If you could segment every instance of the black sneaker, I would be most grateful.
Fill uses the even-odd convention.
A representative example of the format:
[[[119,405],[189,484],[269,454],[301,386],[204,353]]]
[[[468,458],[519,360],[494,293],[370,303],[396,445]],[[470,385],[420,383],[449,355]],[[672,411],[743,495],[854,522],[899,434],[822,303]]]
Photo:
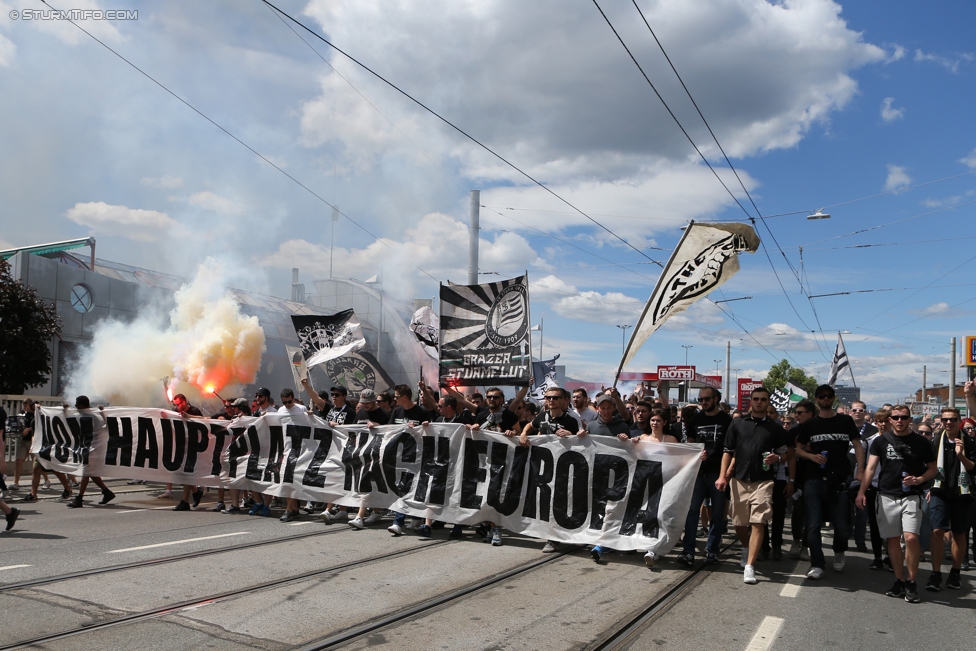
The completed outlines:
[[[461,538],[463,530],[462,525],[456,525],[452,529],[449,535],[450,538],[454,539]]]
[[[716,553],[707,552],[705,561],[706,565],[714,565],[719,563],[719,559]]]
[[[20,509],[16,508],[11,508],[10,513],[5,516],[6,520],[6,525],[5,530],[11,530],[14,526],[14,525],[20,514]]]
[[[101,506],[107,504],[116,497],[115,493],[110,490],[105,490],[107,491],[103,491],[103,495],[101,500],[99,503]]]
[[[875,558],[869,566],[869,569],[874,570],[879,570],[884,569],[884,564],[881,558]]]
[[[920,600],[917,589],[917,585],[915,581],[907,581],[905,585],[906,592],[904,597],[906,602],[913,603],[918,603]]]
[[[185,501],[181,500],[177,506],[172,509],[175,511],[190,511],[190,505]]]
[[[960,570],[954,568],[950,570],[945,586],[949,589],[961,589],[960,574]]]
[[[883,565],[886,570],[893,572],[893,568],[892,563],[890,557],[886,556],[885,556],[883,560]]]
[[[203,494],[202,490],[198,489],[197,491],[192,494],[193,503],[192,504],[193,508],[196,508],[199,504],[202,498]]]
[[[896,580],[894,584],[891,589],[886,592],[886,596],[897,598],[905,597],[906,593],[906,586],[904,582],[900,580]]]
[[[690,554],[686,553],[680,553],[675,559],[676,562],[682,565],[688,566],[692,566],[694,562],[694,556]]]
[[[72,495],[72,491],[69,489],[65,489],[59,498],[61,501],[65,501],[71,499]]]
[[[225,508],[225,506],[224,502],[218,502],[212,510],[211,508],[212,511],[217,512],[223,512]]]
[[[772,557],[774,561],[781,561],[782,559],[782,552],[781,548],[773,548],[772,551]]]
[[[83,506],[82,497],[79,495],[72,499],[67,505],[68,508],[82,508]]]
[[[857,543],[856,546],[856,550],[861,553],[868,553],[868,549],[865,543],[861,542],[863,543]]]
[[[941,572],[932,572],[929,579],[925,585],[925,589],[932,592],[938,592],[941,590],[942,580],[942,576]]]
[[[29,494],[23,497],[21,501],[21,502],[30,503],[37,502],[38,500],[37,496],[29,493]]]

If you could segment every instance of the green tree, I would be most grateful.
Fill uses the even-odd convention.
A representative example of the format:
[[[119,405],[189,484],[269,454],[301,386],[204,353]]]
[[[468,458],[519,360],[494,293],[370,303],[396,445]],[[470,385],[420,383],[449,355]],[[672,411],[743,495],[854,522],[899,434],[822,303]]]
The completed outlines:
[[[785,358],[782,361],[772,366],[763,382],[764,386],[771,391],[778,389],[783,390],[787,382],[805,390],[808,394],[808,396],[812,398],[818,385],[816,379],[808,375],[800,368],[792,366]]]
[[[21,394],[29,387],[40,385],[46,382],[51,372],[51,356],[48,343],[61,331],[61,321],[56,312],[55,308],[37,297],[35,290],[14,279],[8,261],[0,259],[0,394]]]

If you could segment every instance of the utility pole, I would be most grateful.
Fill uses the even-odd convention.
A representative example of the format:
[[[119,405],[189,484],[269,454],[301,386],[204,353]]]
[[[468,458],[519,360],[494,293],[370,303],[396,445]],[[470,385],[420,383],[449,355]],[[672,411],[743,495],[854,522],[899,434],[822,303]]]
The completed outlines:
[[[479,249],[480,227],[480,190],[473,190],[471,193],[470,206],[469,247],[468,285],[477,285],[479,281]]]
[[[731,404],[731,353],[731,342],[728,340],[726,351],[725,378],[725,401]]]
[[[923,384],[922,391],[922,402],[925,403],[927,402],[927,369],[926,365],[923,365],[923,376],[922,380]]]
[[[329,275],[330,281],[333,277],[333,268],[334,246],[334,237],[335,225],[339,218],[339,211],[337,206],[333,205],[332,209],[331,218],[332,225],[331,226],[330,251],[330,268]]]
[[[955,408],[956,404],[956,337],[951,338],[950,352],[949,385],[948,406],[951,408]]]

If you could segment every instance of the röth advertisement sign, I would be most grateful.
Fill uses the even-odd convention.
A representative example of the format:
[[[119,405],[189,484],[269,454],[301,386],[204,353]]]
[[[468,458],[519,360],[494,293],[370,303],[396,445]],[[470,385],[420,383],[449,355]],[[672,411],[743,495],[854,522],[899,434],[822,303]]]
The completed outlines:
[[[666,380],[691,381],[695,379],[695,374],[696,370],[694,366],[658,366],[658,380]]]

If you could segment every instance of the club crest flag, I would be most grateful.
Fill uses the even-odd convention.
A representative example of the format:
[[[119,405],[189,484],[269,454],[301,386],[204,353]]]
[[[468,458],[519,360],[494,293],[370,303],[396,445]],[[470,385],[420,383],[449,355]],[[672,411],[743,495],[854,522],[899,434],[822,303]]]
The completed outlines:
[[[467,286],[449,283],[440,287],[440,358],[439,373],[441,381],[453,386],[465,386],[487,384],[527,385],[530,375],[531,351],[529,333],[529,300],[527,275],[493,283]]]
[[[770,404],[779,412],[784,413],[788,411],[791,405],[790,394],[786,391],[779,389],[775,389],[773,393],[770,397]]]
[[[323,316],[307,315],[291,315],[293,323],[307,367],[316,366],[363,348],[366,342],[361,330],[359,322],[352,308],[332,315]]]
[[[849,369],[849,360],[843,340],[839,332],[838,335],[838,341],[832,361],[829,374],[828,385],[833,386],[837,383],[840,374],[845,368]]]
[[[685,310],[695,302],[723,284],[739,270],[738,254],[745,251],[755,252],[760,244],[760,239],[751,225],[739,223],[696,223],[692,220],[662,272],[638,322],[620,364],[617,375],[630,362],[647,338],[672,316]]]
[[[361,392],[368,389],[374,391],[377,395],[385,391],[392,392],[395,384],[373,355],[362,349],[327,361],[323,367],[327,375],[333,382],[346,388],[350,395],[358,397]]]
[[[533,361],[533,374],[536,384],[530,392],[528,397],[533,401],[541,403],[546,391],[554,387],[558,386],[556,379],[556,361],[560,355],[556,354],[552,359],[539,362]]]
[[[439,330],[438,317],[430,306],[424,306],[415,311],[410,322],[409,327],[423,347],[428,356],[435,360],[438,359],[438,336]]]

